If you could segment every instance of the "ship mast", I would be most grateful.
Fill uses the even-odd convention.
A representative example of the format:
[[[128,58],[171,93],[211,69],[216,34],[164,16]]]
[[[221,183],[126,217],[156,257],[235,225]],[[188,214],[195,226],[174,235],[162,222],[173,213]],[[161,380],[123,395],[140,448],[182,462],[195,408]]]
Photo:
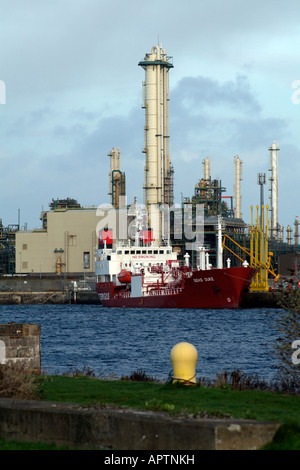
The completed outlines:
[[[223,256],[222,237],[222,218],[219,214],[218,216],[217,231],[217,267],[218,269],[222,269],[223,267]]]

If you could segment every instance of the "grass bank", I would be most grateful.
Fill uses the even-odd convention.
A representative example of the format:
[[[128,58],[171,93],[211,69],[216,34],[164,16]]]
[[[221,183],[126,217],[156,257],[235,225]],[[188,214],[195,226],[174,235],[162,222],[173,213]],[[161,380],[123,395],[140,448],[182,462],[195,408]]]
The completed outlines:
[[[202,385],[196,386],[187,386],[168,383],[160,383],[149,381],[115,380],[105,380],[93,377],[79,376],[44,376],[41,382],[41,393],[40,400],[62,402],[95,407],[114,406],[167,412],[171,414],[184,414],[197,417],[211,417],[224,418],[229,417],[247,419],[263,420],[280,422],[281,426],[275,436],[274,441],[265,449],[292,450],[300,450],[300,396],[276,392],[256,390],[233,390],[227,385],[211,387]],[[28,444],[13,444],[17,449],[28,448]],[[0,449],[6,448],[9,444],[0,439]],[[35,445],[30,445],[30,449],[38,449],[42,447]]]
[[[231,390],[228,386],[222,387],[188,386],[171,384],[122,380],[104,380],[95,378],[58,376],[46,378],[43,385],[43,400],[74,403],[82,405],[99,406],[108,405],[168,412],[172,414],[184,414],[202,417],[228,417],[259,420],[276,421],[282,424],[272,444],[268,445],[268,449],[275,449],[300,450],[300,396],[256,390]]]

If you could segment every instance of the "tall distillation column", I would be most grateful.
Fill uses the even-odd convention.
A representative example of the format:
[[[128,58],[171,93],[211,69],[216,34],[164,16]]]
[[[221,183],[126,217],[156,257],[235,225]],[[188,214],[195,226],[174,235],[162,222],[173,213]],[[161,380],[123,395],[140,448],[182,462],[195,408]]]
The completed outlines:
[[[271,185],[270,189],[271,193],[270,198],[271,204],[270,202],[271,210],[271,236],[277,238],[278,234],[278,174],[278,153],[279,149],[277,141],[274,141],[272,145],[269,147],[270,155],[270,169],[271,175],[270,179]]]
[[[235,175],[234,194],[234,215],[237,219],[242,217],[241,206],[241,197],[240,184],[242,177],[241,178],[242,172],[242,162],[236,154],[234,158],[235,171]]]
[[[204,180],[210,181],[211,176],[210,163],[210,159],[211,158],[207,157],[203,160],[202,165],[203,163],[203,170]]]
[[[110,162],[109,185],[109,193],[108,193],[111,197],[111,203],[115,208],[119,208],[120,204],[120,196],[125,196],[125,173],[121,173],[121,152],[119,148],[113,148],[108,155],[110,158]]]
[[[144,198],[149,217],[149,226],[153,231],[153,236],[156,244],[160,245],[162,237],[162,224],[159,206],[161,204],[171,205],[173,202],[173,172],[169,150],[169,70],[173,65],[167,56],[166,51],[159,46],[152,47],[151,53],[147,53],[143,61],[138,63],[145,71],[144,93],[145,123],[145,146],[144,151],[146,155],[145,172]]]

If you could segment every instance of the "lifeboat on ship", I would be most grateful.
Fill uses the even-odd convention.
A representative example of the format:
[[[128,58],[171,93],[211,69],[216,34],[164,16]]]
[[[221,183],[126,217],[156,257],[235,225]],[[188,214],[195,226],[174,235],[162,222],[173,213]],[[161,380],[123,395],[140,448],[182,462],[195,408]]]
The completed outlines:
[[[131,283],[131,272],[127,270],[122,269],[118,275],[118,278],[119,282],[124,284]]]

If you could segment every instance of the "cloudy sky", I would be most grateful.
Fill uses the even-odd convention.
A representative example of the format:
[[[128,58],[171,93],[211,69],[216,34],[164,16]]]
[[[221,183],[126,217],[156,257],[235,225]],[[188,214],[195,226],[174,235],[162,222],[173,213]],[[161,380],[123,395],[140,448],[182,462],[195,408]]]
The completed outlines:
[[[170,72],[170,150],[175,172],[175,201],[180,202],[181,194],[192,197],[195,183],[203,176],[203,158],[210,156],[212,178],[220,178],[228,196],[234,195],[234,154],[243,160],[242,210],[245,221],[250,222],[250,207],[259,203],[258,172],[265,172],[270,178],[269,147],[275,139],[279,145],[279,224],[293,225],[296,216],[300,215],[300,148],[299,129],[300,103],[300,69],[299,65],[300,35],[300,5],[298,1],[264,0],[247,2],[240,0],[158,0],[147,1],[135,0],[1,0],[0,37],[0,100],[1,217],[4,225],[17,223],[20,209],[21,225],[27,224],[28,229],[41,227],[40,211],[47,208],[52,199],[72,197],[84,206],[98,205],[109,201],[108,191],[109,151],[114,147],[120,147],[122,171],[126,171],[128,203],[136,196],[142,202],[144,155],[144,111],[141,107],[144,70],[137,64],[154,45],[161,43],[173,60],[174,68]],[[266,203],[270,194],[268,179],[264,194]]]

